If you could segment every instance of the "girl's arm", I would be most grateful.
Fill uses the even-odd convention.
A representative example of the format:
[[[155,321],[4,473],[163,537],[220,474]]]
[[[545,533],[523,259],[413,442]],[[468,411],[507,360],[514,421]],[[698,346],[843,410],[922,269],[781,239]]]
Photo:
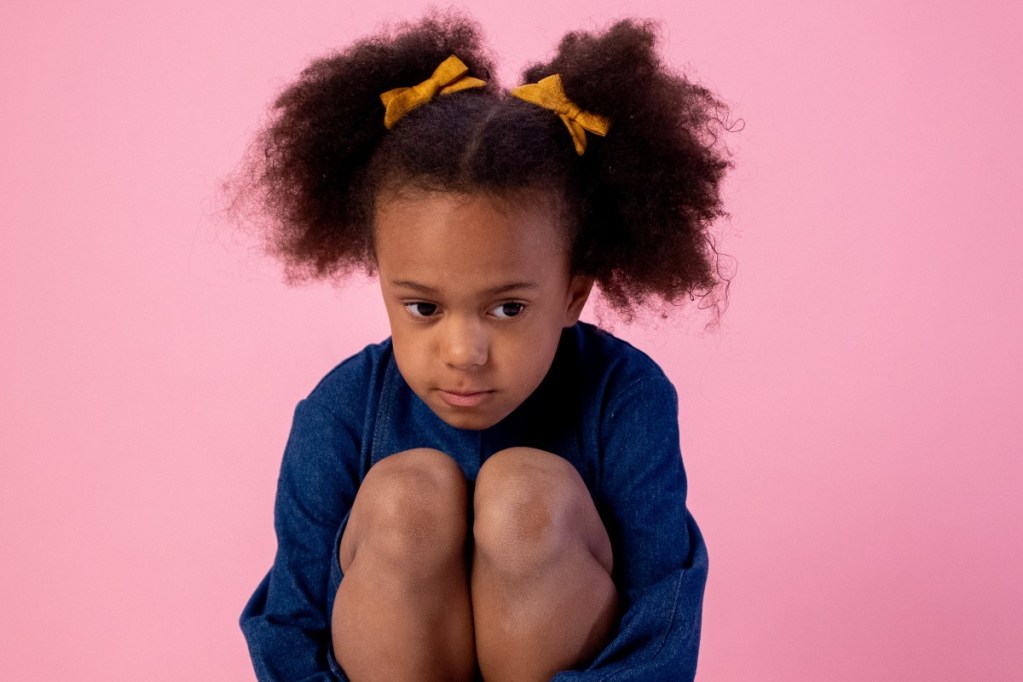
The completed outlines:
[[[585,671],[565,671],[554,678],[558,682],[602,680],[654,682],[658,680],[692,680],[695,675],[700,635],[702,602],[707,572],[707,552],[699,529],[686,507],[686,479],[679,446],[677,395],[668,379],[659,373],[635,382],[611,400],[603,426],[605,443],[601,484],[601,510],[615,550],[614,578],[622,600],[623,612],[618,633]]]
[[[332,660],[329,614],[334,595],[329,594],[329,572],[335,561],[332,555],[338,531],[354,499],[358,483],[358,446],[353,432],[339,417],[311,399],[305,399],[296,406],[292,428],[282,460],[274,512],[274,522],[278,545],[274,564],[244,608],[240,621],[258,679],[262,682],[279,681],[333,682],[345,678]]]

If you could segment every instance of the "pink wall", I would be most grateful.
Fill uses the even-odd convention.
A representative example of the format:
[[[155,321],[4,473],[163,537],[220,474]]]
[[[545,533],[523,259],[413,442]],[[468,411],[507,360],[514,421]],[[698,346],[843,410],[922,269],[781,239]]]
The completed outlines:
[[[565,29],[598,25],[623,14],[661,19],[668,61],[690,68],[729,101],[747,126],[730,140],[739,164],[727,187],[732,220],[722,225],[723,249],[739,260],[732,305],[719,332],[703,335],[700,320],[616,330],[650,351],[679,386],[692,507],[708,539],[711,557],[700,680],[1016,680],[1023,669],[1023,532],[1018,492],[1023,486],[1023,352],[1023,245],[1020,11],[1011,2],[964,3],[579,1],[476,4],[509,80],[523,62],[545,55]],[[367,33],[381,20],[419,14],[420,4],[391,0],[372,12],[354,3],[138,2],[42,3],[15,0],[0,7],[0,225],[0,351],[0,548],[0,680],[252,680],[236,615],[273,557],[272,492],[293,406],[335,362],[387,332],[373,286],[285,288],[274,264],[260,258],[216,219],[216,183],[234,164],[273,93],[313,55]]]

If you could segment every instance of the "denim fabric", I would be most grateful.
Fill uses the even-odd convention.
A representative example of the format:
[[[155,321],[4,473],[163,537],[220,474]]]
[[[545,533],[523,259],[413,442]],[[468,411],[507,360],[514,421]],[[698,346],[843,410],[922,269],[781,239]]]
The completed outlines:
[[[244,608],[240,621],[259,680],[346,680],[331,649],[330,616],[336,590],[343,578],[338,561],[338,543],[359,485],[373,464],[392,454],[420,446],[444,451],[456,460],[468,479],[474,481],[482,463],[493,453],[512,446],[529,446],[556,453],[571,462],[580,473],[607,528],[614,554],[613,576],[624,609],[614,637],[585,669],[560,672],[554,680],[692,680],[695,674],[700,635],[702,602],[707,572],[707,553],[700,531],[686,508],[686,478],[680,453],[676,391],[659,367],[644,353],[592,325],[580,323],[564,331],[552,369],[534,394],[502,422],[484,431],[459,430],[444,423],[410,390],[397,370],[389,341],[371,346],[332,369],[297,407],[281,467],[274,516],[278,547],[272,567]]]

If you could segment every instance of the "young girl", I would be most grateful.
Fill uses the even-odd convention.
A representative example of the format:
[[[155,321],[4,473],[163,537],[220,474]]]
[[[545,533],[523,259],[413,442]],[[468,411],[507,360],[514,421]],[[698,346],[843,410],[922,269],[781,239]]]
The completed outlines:
[[[392,335],[334,367],[297,407],[281,467],[275,509],[278,549],[273,565],[243,610],[241,623],[259,680],[628,680],[687,680],[695,675],[707,557],[701,534],[687,510],[674,388],[656,363],[634,347],[578,319],[595,282],[611,307],[627,316],[651,299],[667,303],[721,291],[707,227],[721,212],[717,187],[729,164],[707,130],[721,107],[708,91],[663,68],[654,51],[654,33],[644,22],[622,21],[603,34],[569,33],[551,62],[529,67],[519,88],[500,90],[472,23],[456,16],[435,16],[315,62],[283,93],[246,169],[244,194],[270,215],[272,249],[285,260],[291,279],[341,275],[363,266],[378,275]]]

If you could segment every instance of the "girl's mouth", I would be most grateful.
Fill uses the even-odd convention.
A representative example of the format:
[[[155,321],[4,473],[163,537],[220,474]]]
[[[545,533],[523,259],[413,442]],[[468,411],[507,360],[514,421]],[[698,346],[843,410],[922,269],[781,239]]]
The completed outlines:
[[[460,392],[448,391],[443,389],[439,389],[440,396],[442,400],[451,406],[456,407],[473,407],[479,404],[488,396],[493,392],[491,391]]]

